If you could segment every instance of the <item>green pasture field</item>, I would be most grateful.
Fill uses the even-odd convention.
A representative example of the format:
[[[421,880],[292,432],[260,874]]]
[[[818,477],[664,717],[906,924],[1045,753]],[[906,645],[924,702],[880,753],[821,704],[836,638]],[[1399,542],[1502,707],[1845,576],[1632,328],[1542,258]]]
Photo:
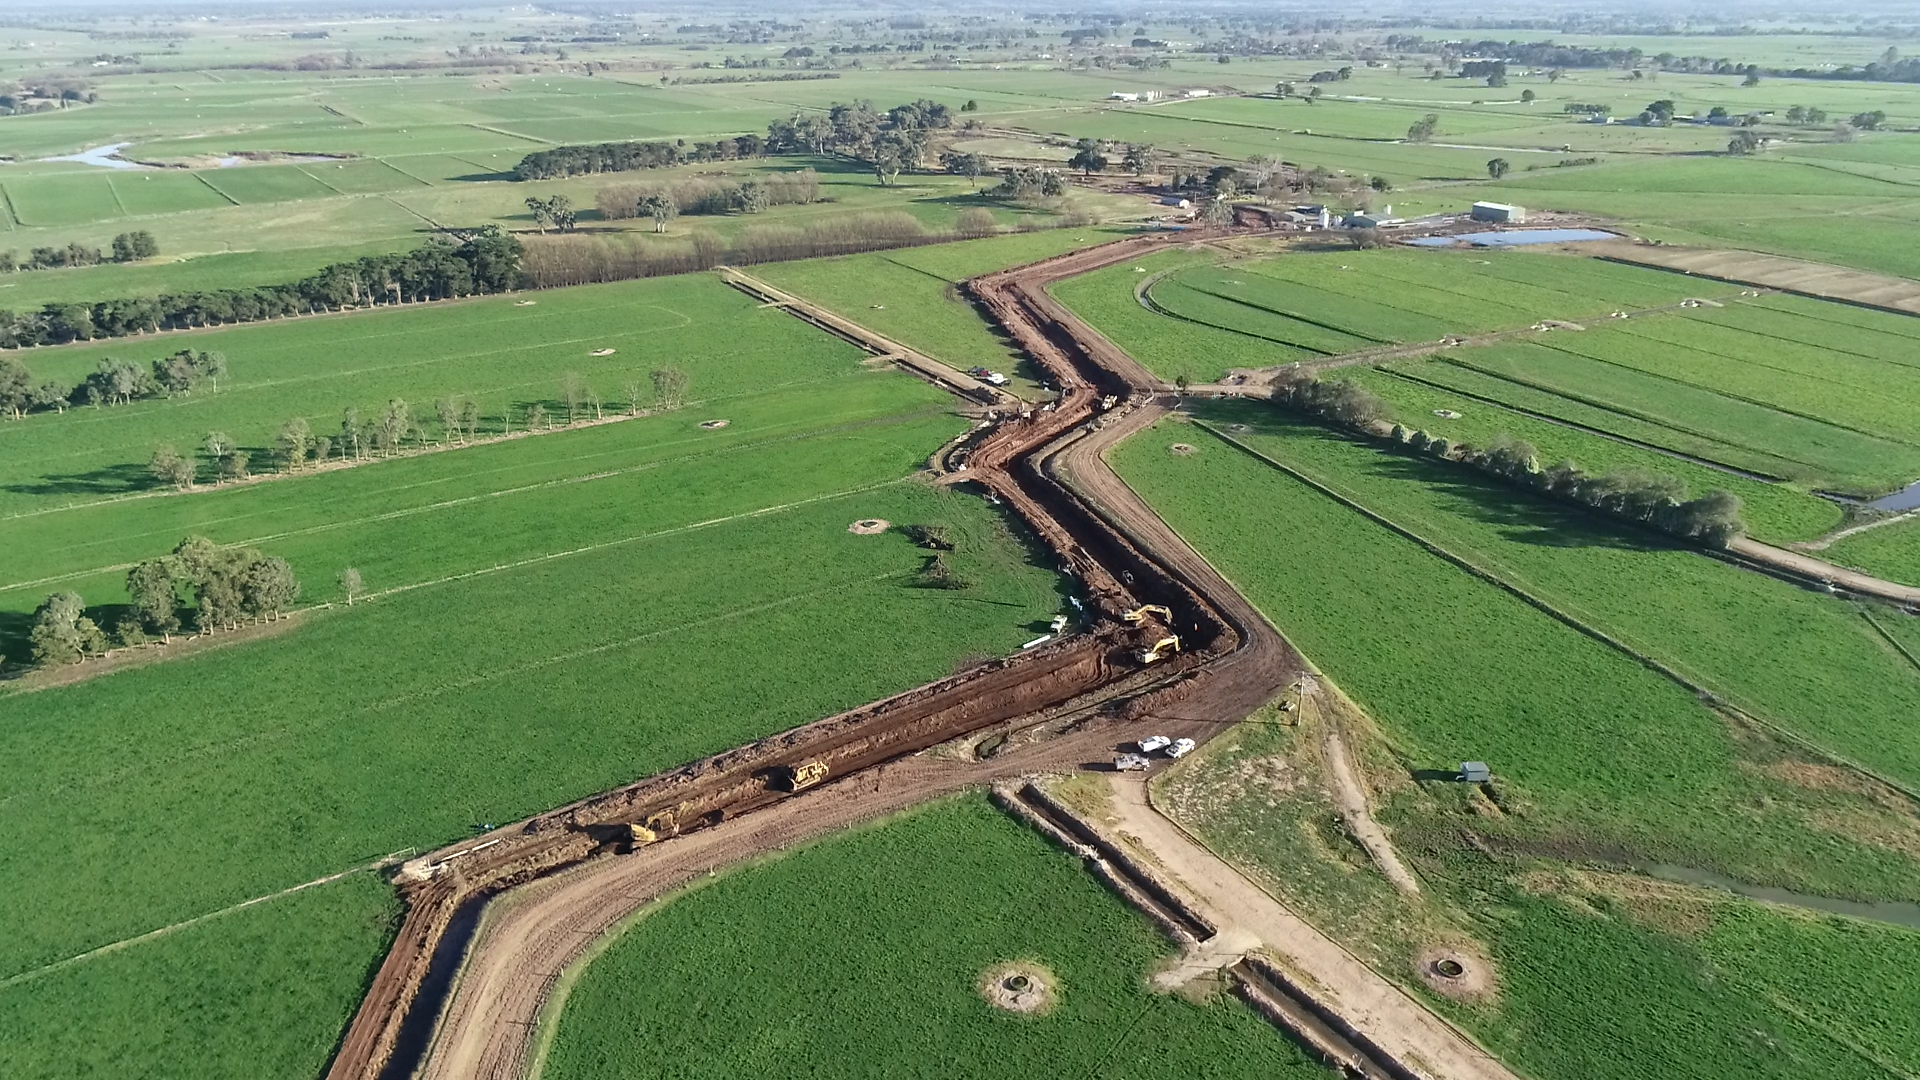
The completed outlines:
[[[1528,851],[1581,864],[1718,866],[1722,875],[1750,881],[1795,879],[1804,893],[1909,896],[1919,869],[1908,846],[1881,841],[1913,828],[1912,812],[1838,780],[1807,779],[1802,755],[1756,729],[1727,724],[1661,677],[1222,441],[1163,423],[1113,453],[1121,473],[1371,715],[1390,745],[1387,770],[1447,769],[1464,756],[1493,762],[1501,814],[1470,806],[1456,786],[1385,781],[1378,812],[1429,886],[1491,951],[1498,988],[1491,1005],[1437,1004],[1517,1067],[1548,1080],[1670,1075],[1867,1077],[1917,1055],[1898,1018],[1916,990],[1906,962],[1920,936],[1890,927],[1695,897],[1698,918],[1641,890],[1543,882]],[[1485,566],[1562,605],[1612,588],[1660,622],[1687,608],[1723,624],[1708,649],[1726,649],[1729,626],[1780,646],[1808,633],[1801,657],[1868,656],[1864,638],[1841,629],[1846,610],[1817,596],[1800,608],[1760,584],[1698,579],[1746,573],[1589,525],[1545,504],[1513,507],[1511,494],[1474,492],[1471,477],[1423,475],[1427,463],[1382,454],[1246,407],[1208,406],[1216,421],[1248,425],[1237,434]],[[1247,828],[1301,828],[1245,807],[1195,823],[1265,875],[1295,882],[1303,872],[1280,853],[1300,849],[1338,863],[1348,841],[1336,828],[1320,842],[1265,844]],[[1290,775],[1234,758],[1220,766],[1286,786]],[[1490,839],[1501,858],[1478,858],[1457,840],[1463,827]],[[1253,754],[1291,737],[1284,727],[1241,734]],[[1364,892],[1352,868],[1334,866],[1332,887],[1348,898]],[[1267,787],[1242,783],[1236,804],[1272,803]],[[1823,675],[1798,696],[1819,696],[1851,674]],[[1890,691],[1885,671],[1854,700]],[[1803,955],[1814,968],[1803,984],[1791,959]],[[1192,455],[1167,454],[1170,441],[1199,445]]]
[[[773,358],[794,371],[784,392],[758,384],[736,334],[733,363],[694,377],[695,406],[656,417],[201,494],[105,504],[23,541],[59,582],[12,588],[13,595],[77,586],[103,600],[130,553],[164,550],[186,529],[284,554],[308,584],[307,600],[335,601],[264,639],[134,668],[59,689],[0,697],[6,759],[20,763],[1,792],[14,827],[0,863],[17,918],[0,956],[0,980],[409,848],[433,847],[482,822],[505,821],[942,675],[960,654],[1005,652],[1036,631],[1062,602],[1058,581],[982,503],[902,480],[962,426],[936,391],[897,373],[862,369],[852,349],[792,322],[806,336]],[[93,971],[93,959],[0,987],[26,1021],[0,1040],[28,1075],[73,1075],[48,1055],[81,1037],[126,1049],[118,1064],[143,1075],[258,1076],[260,1060],[299,1059],[286,1075],[316,1072],[331,1046],[302,1023],[272,1028],[287,993],[275,970],[229,1003],[271,1030],[255,1054],[228,1060],[156,1026],[85,1031],[40,988]],[[954,567],[977,584],[958,593],[914,587],[923,554],[902,536],[853,537],[849,521],[941,522],[962,539]],[[285,977],[355,988],[376,956],[343,947]],[[308,949],[299,911],[276,899],[253,910],[271,913],[274,950]],[[202,998],[166,984],[130,983],[120,992],[194,1011]],[[347,608],[328,580],[343,565],[361,568],[373,598]],[[718,413],[730,426],[706,433],[696,423]],[[376,939],[388,916],[366,909]]]
[[[1888,579],[1909,584],[1920,584],[1920,529],[1913,520],[1909,519],[1879,527],[1841,539],[1818,553],[1818,557]]]
[[[828,1073],[887,1076],[1025,1077],[1044,1072],[1138,1078],[1219,1076],[1322,1077],[1329,1073],[1241,1003],[1223,997],[1204,1005],[1147,989],[1146,976],[1171,950],[1152,928],[1059,848],[997,811],[978,795],[967,795],[740,870],[645,910],[581,971],[564,1004],[541,1075],[555,1080],[672,1075],[683,1077],[815,1077]],[[976,988],[987,969],[1014,959],[1038,964],[1057,977],[1058,1003],[1045,1015],[1018,1016],[993,1009]]]
[[[1565,413],[1552,399],[1564,399],[1680,433],[1681,440],[1662,434],[1649,441],[1685,452],[1701,452],[1712,460],[1843,491],[1881,492],[1920,476],[1920,452],[1905,444],[1719,393],[1715,388],[1641,371],[1634,366],[1600,362],[1570,350],[1569,342],[1588,335],[1562,334],[1546,342],[1504,344],[1447,353],[1444,365],[1434,365],[1435,380],[1457,388],[1454,378],[1440,374],[1449,364],[1494,378],[1475,382],[1500,401],[1511,401],[1504,384],[1545,392],[1548,398],[1532,397],[1551,416]],[[1702,452],[1714,443],[1732,447],[1736,453]],[[1784,465],[1769,468],[1765,458]],[[1608,423],[1593,425],[1614,431]]]
[[[182,397],[34,415],[0,426],[1,515],[13,516],[152,488],[143,468],[157,443],[196,448],[210,431],[223,431],[255,453],[255,463],[266,471],[275,433],[292,416],[306,417],[317,434],[337,434],[342,410],[353,406],[371,418],[394,396],[410,401],[432,428],[433,401],[450,393],[472,397],[481,407],[486,429],[497,433],[509,408],[517,428],[527,405],[538,401],[557,409],[558,380],[576,371],[611,406],[624,404],[624,385],[661,366],[677,366],[690,373],[693,397],[787,386],[821,378],[822,368],[799,358],[822,352],[813,333],[778,311],[760,311],[747,296],[722,286],[709,274],[320,316],[33,350],[20,356],[35,379],[76,383],[104,357],[144,364],[180,349],[217,350],[227,355],[231,374],[217,388]],[[590,356],[603,347],[617,350],[611,357]]]
[[[755,267],[751,272],[775,285],[826,307],[941,361],[963,369],[977,365],[1007,371],[1029,365],[956,288],[964,280],[1003,267],[1028,263],[1123,235],[1113,230],[1090,228],[1055,230],[846,257]],[[1034,371],[1018,372],[1030,385]]]
[[[1615,470],[1633,470],[1677,476],[1696,495],[1715,488],[1727,489],[1742,500],[1742,516],[1754,538],[1777,544],[1815,539],[1839,525],[1843,516],[1840,505],[1780,483],[1772,483],[1714,468],[1690,459],[1638,446],[1456,394],[1392,373],[1399,369],[1419,378],[1423,364],[1388,370],[1359,368],[1338,372],[1333,378],[1353,381],[1387,400],[1398,423],[1461,443],[1483,447],[1502,436],[1525,440],[1537,447],[1543,465],[1570,459],[1588,472],[1597,474]],[[1442,410],[1460,414],[1452,418],[1436,415]]]
[[[1182,267],[1211,265],[1218,257],[1213,252],[1173,249],[1059,281],[1048,287],[1050,293],[1154,373],[1170,381],[1184,375],[1194,383],[1217,381],[1229,368],[1274,366],[1304,358],[1300,350],[1204,324],[1179,322],[1145,308],[1136,297],[1135,290],[1154,275],[1173,272]]]
[[[1271,714],[1227,733],[1157,780],[1158,803],[1309,920],[1469,1030],[1504,1061],[1542,1080],[1608,1080],[1649,1075],[1872,1077],[1886,1064],[1916,1059],[1904,1018],[1916,989],[1909,958],[1920,943],[1913,929],[1738,900],[1721,891],[1675,885],[1632,874],[1572,872],[1547,858],[1480,857],[1431,844],[1431,830],[1459,811],[1448,785],[1416,784],[1359,721],[1342,724],[1350,754],[1356,754],[1376,806],[1391,805],[1401,854],[1411,859],[1426,888],[1417,898],[1397,893],[1345,836],[1323,781],[1318,731],[1271,720]],[[1498,987],[1492,1001],[1475,1005],[1450,1002],[1409,977],[1424,949],[1464,939],[1479,942]]]
[[[1588,513],[1533,499],[1444,463],[1389,453],[1312,428],[1276,425],[1273,435],[1255,433],[1249,439],[1392,519],[1694,679],[1744,710],[1831,751],[1920,789],[1920,751],[1900,736],[1904,712],[1920,702],[1920,683],[1905,660],[1888,650],[1846,603],[1667,544],[1654,534],[1614,525]]]
[[[1795,754],[1757,731],[1735,731],[1682,687],[1221,441],[1208,439],[1188,458],[1167,453],[1165,445],[1200,433],[1163,425],[1115,451],[1121,473],[1379,723],[1407,768],[1449,768],[1460,759],[1488,760],[1522,814],[1475,827],[1555,839],[1616,861],[1715,867],[1728,877],[1843,895],[1905,895],[1920,873],[1910,857],[1809,824],[1808,814],[1869,813],[1874,804],[1858,794],[1800,790],[1769,778],[1764,766]],[[1920,693],[1920,686],[1834,602],[1607,525],[1587,514],[1481,487],[1473,477],[1294,424],[1264,406],[1207,407],[1217,420],[1248,425],[1240,437],[1359,497],[1366,505],[1725,691],[1733,702],[1909,781],[1920,769],[1899,736],[1898,702]],[[1751,671],[1753,649],[1766,652],[1765,671]]]
[[[0,1071],[19,1077],[110,1077],[130,1074],[245,1080],[272,1077],[302,1078],[317,1076],[364,995],[365,985],[382,959],[400,911],[390,888],[372,872],[358,872],[340,880],[172,931],[163,937],[39,975],[0,983]]]

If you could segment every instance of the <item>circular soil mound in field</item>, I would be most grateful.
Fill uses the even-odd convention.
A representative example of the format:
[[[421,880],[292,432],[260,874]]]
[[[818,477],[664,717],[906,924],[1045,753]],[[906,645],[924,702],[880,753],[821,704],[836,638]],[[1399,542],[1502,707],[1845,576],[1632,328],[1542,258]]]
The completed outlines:
[[[883,519],[860,519],[848,526],[848,531],[856,535],[874,535],[886,532],[890,527],[890,523]]]
[[[1493,996],[1494,984],[1490,962],[1472,950],[1454,946],[1437,946],[1422,951],[1415,960],[1416,972],[1423,982],[1438,993],[1461,1001],[1483,1001]]]
[[[1056,981],[1052,973],[1036,964],[1020,962],[995,965],[982,974],[978,989],[990,1004],[999,1009],[1022,1014],[1043,1014],[1051,1009],[1056,999],[1054,988]]]
[[[1176,443],[1169,446],[1169,451],[1174,454],[1180,456],[1185,456],[1190,455],[1196,451],[1192,445],[1183,443]]]
[[[590,355],[596,357],[601,357],[613,355],[616,350],[612,348],[604,348],[591,351]]]
[[[728,426],[729,421],[724,419],[717,419],[703,422],[698,425],[705,430],[717,430]]]

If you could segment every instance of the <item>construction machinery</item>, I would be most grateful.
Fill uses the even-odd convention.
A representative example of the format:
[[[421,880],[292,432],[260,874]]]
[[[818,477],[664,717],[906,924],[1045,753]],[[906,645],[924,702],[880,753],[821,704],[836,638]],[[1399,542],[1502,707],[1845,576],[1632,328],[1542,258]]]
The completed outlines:
[[[783,779],[783,787],[790,792],[796,792],[818,784],[828,776],[829,770],[825,762],[818,759],[812,759],[786,769]]]
[[[1143,664],[1150,664],[1163,659],[1171,653],[1179,653],[1181,644],[1177,635],[1167,635],[1157,640],[1151,647],[1143,647],[1136,652],[1136,659]]]
[[[1157,614],[1163,622],[1171,622],[1173,614],[1167,606],[1148,604],[1123,613],[1121,617],[1123,621],[1129,624],[1140,624],[1149,614]]]

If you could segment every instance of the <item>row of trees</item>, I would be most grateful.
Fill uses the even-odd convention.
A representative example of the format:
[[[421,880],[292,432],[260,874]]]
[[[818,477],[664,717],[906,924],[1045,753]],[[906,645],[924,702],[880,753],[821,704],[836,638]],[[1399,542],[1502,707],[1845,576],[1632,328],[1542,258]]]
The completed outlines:
[[[270,449],[281,468],[288,472],[337,460],[361,461],[434,445],[465,444],[481,438],[482,414],[477,402],[465,395],[448,395],[433,402],[431,419],[404,399],[392,398],[379,411],[364,414],[356,407],[345,408],[336,434],[320,434],[305,416],[292,417],[281,426]],[[148,474],[158,483],[189,491],[205,474],[220,482],[249,478],[254,453],[240,446],[223,431],[207,433],[197,453],[183,453],[170,443],[158,445],[148,463]],[[555,413],[548,413],[548,402],[531,402],[521,408],[522,429],[537,431],[605,416],[606,402],[579,373],[569,372],[559,379]],[[628,415],[677,409],[684,403],[690,379],[682,369],[667,367],[624,381],[622,394]],[[511,406],[499,418],[498,435],[510,435],[514,429],[514,410]]]
[[[681,144],[658,141],[626,141],[584,145],[567,145],[528,154],[513,169],[514,178],[521,181],[551,179],[579,175],[667,167],[684,163],[688,158]],[[759,156],[755,153],[735,156]],[[759,138],[750,136],[757,145]]]
[[[141,230],[116,235],[112,240],[110,256],[99,249],[72,242],[62,248],[34,247],[24,261],[13,251],[0,252],[0,274],[36,270],[97,265],[109,261],[124,263],[149,258],[159,253],[158,243],[149,231]]]
[[[730,177],[695,177],[668,183],[625,183],[603,186],[596,194],[596,204],[605,220],[653,218],[657,231],[665,232],[665,225],[680,214],[701,215],[760,212],[773,206],[813,204],[821,199],[819,175],[811,168],[742,179]]]
[[[116,405],[143,398],[191,393],[204,384],[217,391],[218,380],[227,374],[226,356],[218,352],[181,350],[165,358],[152,361],[150,370],[131,362],[102,358],[94,370],[77,385],[71,387],[51,379],[35,384],[27,367],[14,357],[0,357],[0,411],[18,420],[34,410],[62,412],[71,405]]]
[[[496,226],[488,225],[454,239],[436,238],[411,252],[367,256],[355,261],[334,264],[294,283],[79,303],[51,303],[36,311],[17,313],[0,309],[0,348],[15,348],[249,321],[354,307],[426,301],[509,290],[521,286],[522,243]]]
[[[1302,373],[1292,373],[1275,382],[1272,400],[1276,405],[1376,439],[1386,432],[1393,443],[1433,457],[1463,463],[1513,485],[1606,513],[1711,547],[1723,548],[1744,534],[1739,498],[1719,488],[1689,499],[1685,483],[1674,476],[1631,470],[1615,470],[1599,475],[1587,473],[1569,459],[1543,470],[1533,445],[1501,434],[1483,448],[1456,446],[1451,440],[1395,423],[1388,432],[1389,404],[1372,392],[1347,380],[1323,381]]]
[[[157,636],[166,642],[183,627],[181,593],[193,597],[191,623],[202,634],[235,627],[247,620],[277,619],[297,601],[302,588],[286,560],[250,548],[221,546],[202,536],[184,539],[169,555],[139,563],[129,571],[126,586],[132,604],[124,608],[113,633],[121,646],[138,646]],[[34,613],[29,639],[34,661],[43,664],[69,664],[106,652],[109,637],[87,613],[82,597],[71,590],[52,593]]]
[[[628,234],[530,237],[522,264],[528,284],[542,288],[690,273],[729,264],[742,265],[849,254],[936,243],[961,238],[960,233],[931,231],[905,211],[873,211],[795,225],[749,225],[727,240],[708,230],[694,230],[682,238],[654,239]]]

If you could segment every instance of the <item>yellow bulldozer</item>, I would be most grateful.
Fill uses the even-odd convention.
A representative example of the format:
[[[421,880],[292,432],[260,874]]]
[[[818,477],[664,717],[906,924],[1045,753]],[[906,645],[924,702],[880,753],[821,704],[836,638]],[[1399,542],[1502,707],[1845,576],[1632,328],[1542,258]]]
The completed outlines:
[[[1123,613],[1121,617],[1127,624],[1138,624],[1144,621],[1148,615],[1157,614],[1163,622],[1171,623],[1173,614],[1167,606],[1148,604]]]
[[[679,829],[678,823],[680,814],[687,810],[687,804],[683,803],[677,807],[655,812],[647,817],[643,823],[628,823],[629,838],[634,847],[644,846],[663,838],[678,835]]]
[[[791,767],[786,772],[783,785],[788,792],[796,792],[818,784],[827,778],[829,771],[827,764],[820,759],[812,759]]]

